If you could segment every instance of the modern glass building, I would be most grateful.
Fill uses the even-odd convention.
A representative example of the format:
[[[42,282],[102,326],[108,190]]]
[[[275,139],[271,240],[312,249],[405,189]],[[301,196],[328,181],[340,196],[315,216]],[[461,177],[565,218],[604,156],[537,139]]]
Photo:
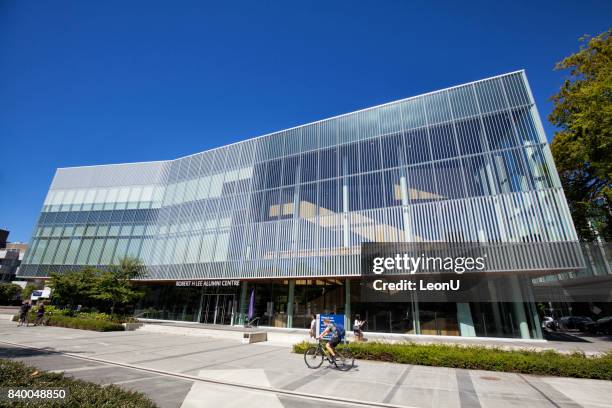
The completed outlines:
[[[383,332],[536,338],[542,336],[530,296],[529,271],[513,277],[519,285],[517,302],[457,303],[364,304],[359,301],[360,245],[364,242],[567,242],[577,238],[536,107],[523,70],[374,107],[168,161],[57,169],[19,275],[35,279],[88,266],[104,267],[127,255],[140,258],[146,266],[149,292],[137,311],[153,318],[224,324],[241,324],[252,291],[261,325],[284,327],[308,327],[310,313],[341,312],[351,315],[357,313],[368,319],[369,330]]]

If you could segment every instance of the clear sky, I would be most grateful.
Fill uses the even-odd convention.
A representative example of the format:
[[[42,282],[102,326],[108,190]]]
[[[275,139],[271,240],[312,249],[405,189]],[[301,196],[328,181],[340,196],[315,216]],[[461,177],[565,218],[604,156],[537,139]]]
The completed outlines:
[[[553,72],[554,63],[578,49],[578,37],[606,30],[612,22],[612,1],[520,1],[471,3],[467,1],[251,1],[38,1],[0,0],[0,226],[11,230],[10,240],[28,241],[56,167],[171,159],[274,131],[430,91],[515,70],[525,68],[544,121],[552,106],[548,100],[563,81],[563,73]],[[554,129],[545,124],[549,139]]]

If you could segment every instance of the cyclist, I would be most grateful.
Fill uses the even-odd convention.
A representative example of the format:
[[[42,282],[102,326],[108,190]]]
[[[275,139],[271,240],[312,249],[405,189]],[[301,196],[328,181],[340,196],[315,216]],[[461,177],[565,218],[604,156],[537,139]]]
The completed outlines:
[[[321,333],[318,339],[322,339],[329,333],[331,333],[331,339],[326,343],[326,348],[331,355],[332,361],[334,361],[336,356],[335,350],[334,348],[340,343],[341,339],[340,332],[336,325],[331,322],[329,318],[324,318],[324,323],[326,326],[325,330]]]
[[[43,320],[45,312],[45,310],[44,303],[40,302],[37,311],[37,316],[35,322],[35,326],[44,324],[43,323]]]

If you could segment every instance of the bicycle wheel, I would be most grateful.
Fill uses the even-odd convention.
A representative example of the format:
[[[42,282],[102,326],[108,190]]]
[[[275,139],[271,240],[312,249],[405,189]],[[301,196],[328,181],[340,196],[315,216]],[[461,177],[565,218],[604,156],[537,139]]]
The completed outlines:
[[[342,371],[347,371],[351,369],[354,365],[354,357],[352,353],[349,349],[336,350],[336,357],[334,362],[337,368]]]
[[[322,365],[324,356],[321,350],[317,346],[313,346],[308,348],[304,354],[304,360],[306,364],[309,368],[314,369],[318,368]]]

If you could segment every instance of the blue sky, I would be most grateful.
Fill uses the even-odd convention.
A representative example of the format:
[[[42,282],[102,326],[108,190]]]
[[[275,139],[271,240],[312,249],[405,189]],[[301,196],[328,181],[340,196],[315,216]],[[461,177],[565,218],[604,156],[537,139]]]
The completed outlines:
[[[563,74],[552,70],[555,63],[578,48],[577,39],[584,34],[595,34],[607,29],[612,21],[612,1],[553,2],[515,1],[511,2],[353,1],[298,2],[108,1],[0,1],[0,226],[11,230],[11,240],[28,241],[56,167],[170,159],[266,133],[406,97],[523,68],[527,73],[543,120],[552,107],[548,99],[563,81]],[[554,130],[545,123],[549,138]]]

